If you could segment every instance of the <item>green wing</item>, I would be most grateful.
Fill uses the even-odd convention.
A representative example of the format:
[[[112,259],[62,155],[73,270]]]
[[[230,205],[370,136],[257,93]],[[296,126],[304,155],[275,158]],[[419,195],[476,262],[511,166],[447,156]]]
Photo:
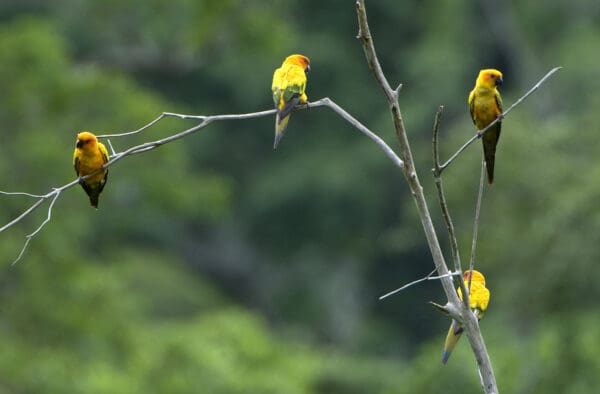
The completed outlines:
[[[73,165],[77,176],[79,176],[79,161],[78,157],[74,157],[73,161]]]
[[[498,91],[496,89],[495,96],[496,103],[499,109],[500,113],[504,112],[503,111],[503,106],[502,99]]]
[[[468,100],[470,114],[473,122],[475,125],[474,106],[474,102],[475,102],[474,98],[475,94],[475,90],[474,90],[470,92]]]
[[[98,146],[102,156],[105,164],[109,161],[109,155],[107,150],[104,144],[98,142]],[[108,169],[107,167],[104,177],[101,181],[99,185],[98,195],[101,191],[102,191],[107,181],[108,175]]]
[[[292,92],[288,92],[287,89],[284,93],[284,106],[279,111],[279,122],[290,114],[294,107],[299,103],[300,99],[300,93]]]

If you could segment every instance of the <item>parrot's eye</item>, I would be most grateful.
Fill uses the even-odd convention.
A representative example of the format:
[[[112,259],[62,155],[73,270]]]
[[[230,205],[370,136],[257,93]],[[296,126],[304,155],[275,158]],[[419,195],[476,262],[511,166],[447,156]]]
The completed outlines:
[[[490,74],[490,78],[493,79],[495,79],[496,78],[494,74]]]

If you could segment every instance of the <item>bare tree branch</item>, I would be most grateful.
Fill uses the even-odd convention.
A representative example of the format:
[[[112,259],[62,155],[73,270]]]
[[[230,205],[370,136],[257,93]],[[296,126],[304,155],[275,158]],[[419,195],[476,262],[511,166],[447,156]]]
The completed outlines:
[[[404,163],[396,154],[382,139],[367,128],[349,114],[335,103],[328,98],[321,99],[325,103],[322,105],[327,105],[339,115],[364,134],[376,143],[393,162],[398,168],[404,168]],[[316,103],[311,103],[309,107],[314,107]]]
[[[52,198],[47,212],[47,216],[45,220],[40,224],[36,230],[26,236],[26,240],[20,252],[15,260],[10,264],[12,265],[16,264],[22,257],[30,242],[43,228],[51,219],[52,211],[54,205],[56,201],[60,194],[60,192],[56,192]],[[42,198],[40,201],[44,201]]]
[[[438,270],[435,267],[429,274],[424,277],[411,282],[399,288],[389,292],[379,297],[379,300],[382,300],[388,297],[408,288],[416,284],[429,280],[437,280],[442,279],[448,277],[456,276],[460,276],[463,274],[459,271],[455,272],[449,272],[448,274],[441,276],[432,276]]]
[[[107,139],[107,142],[109,146],[110,150],[111,151],[110,156],[113,156],[117,154],[117,153],[114,148],[110,140],[111,139]]]
[[[99,135],[98,138],[121,137],[140,133],[156,124],[162,119],[166,117],[175,117],[181,119],[186,119],[203,120],[200,124],[182,132],[162,139],[133,147],[122,153],[116,155],[126,155],[140,153],[181,138],[198,130],[205,127],[214,121],[231,120],[239,120],[263,117],[275,114],[276,110],[267,110],[259,112],[240,114],[212,115],[211,116],[199,115],[187,115],[168,112],[163,113],[158,117],[143,127],[135,131],[117,134],[113,134]],[[301,106],[297,107],[297,109],[315,108],[324,106],[330,108],[357,129],[375,142],[394,163],[397,167],[403,167],[404,163],[382,139],[357,120],[332,100],[328,98],[324,98],[317,101]]]
[[[441,208],[443,218],[449,235],[455,270],[459,272],[462,271],[458,245],[454,227],[449,211],[443,188],[443,184],[441,176],[441,168],[439,162],[439,133],[440,121],[443,110],[443,106],[440,106],[435,117],[433,129],[433,144],[434,168],[433,170],[435,183]]]
[[[34,198],[40,198],[44,196],[38,195],[22,192],[8,192],[0,191],[0,194],[4,195],[25,196],[26,196]]]
[[[440,106],[435,117],[433,129],[433,138],[432,142],[433,148],[434,167],[433,171],[434,177],[434,181],[438,193],[438,197],[444,221],[445,222],[449,238],[454,264],[454,268],[456,272],[462,273],[462,267],[457,239],[453,223],[450,214],[443,187],[441,169],[439,159],[439,134],[440,122],[443,110],[443,106]],[[465,287],[464,281],[462,278],[462,274],[460,274],[461,277],[458,282],[464,296],[462,301],[467,308],[470,304],[469,297],[469,293]]]
[[[0,228],[1,233],[18,223],[33,212],[47,200],[51,201],[48,208],[46,218],[35,231],[27,235],[25,242],[18,256],[12,263],[13,265],[22,258],[30,242],[43,228],[51,219],[53,206],[62,192],[95,175],[104,169],[109,167],[125,157],[149,151],[158,147],[183,138],[204,128],[215,121],[251,119],[268,116],[275,114],[275,110],[264,111],[241,114],[209,115],[187,115],[167,112],[163,113],[152,121],[139,129],[124,133],[99,135],[98,138],[113,138],[138,134],[153,126],[166,117],[175,117],[181,119],[187,119],[202,120],[199,124],[180,132],[158,140],[145,143],[131,147],[119,153],[115,152],[112,144],[108,141],[112,154],[110,160],[103,166],[96,171],[90,174],[72,181],[43,195],[38,195],[21,192],[8,192],[0,191],[0,194],[26,196],[38,199],[32,205],[17,217]],[[379,137],[337,104],[327,97],[307,105],[300,106],[296,109],[302,109],[320,107],[328,107],[362,133],[373,141],[397,167],[404,168],[404,163],[388,145]]]
[[[0,228],[0,233],[11,227],[22,220],[23,219],[30,214],[49,197],[46,194],[45,196],[41,196],[35,203],[20,215],[16,218],[11,221]],[[52,192],[48,194],[51,194],[55,192]],[[32,195],[27,194],[30,196]]]
[[[153,126],[165,117],[167,116],[166,113],[163,113],[147,124],[143,126],[139,129],[133,131],[116,134],[97,135],[97,138],[105,138],[120,137],[138,134],[147,129]]]
[[[429,301],[430,306],[431,305],[439,312],[454,319],[460,318],[460,311],[454,304],[448,303],[445,305],[441,305],[432,301]]]
[[[415,170],[411,151],[404,126],[397,98],[384,75],[376,54],[367,19],[364,0],[357,0],[356,7],[359,30],[357,37],[361,42],[368,65],[386,97],[390,106],[395,129],[401,150],[401,157],[404,162],[403,172],[413,195],[431,252],[439,275],[443,276],[447,275],[449,271],[445,262],[424,196],[422,188]],[[454,289],[451,278],[445,276],[441,281],[448,298],[459,303],[458,297]]]
[[[361,41],[367,62],[376,79],[383,91],[389,103],[396,132],[401,149],[401,156],[405,164],[403,170],[417,207],[419,215],[435,265],[440,276],[448,275],[449,271],[445,262],[419,179],[416,172],[409,143],[402,119],[401,113],[396,95],[391,88],[384,75],[376,54],[367,19],[364,0],[357,0],[356,5],[359,29],[358,37]],[[471,312],[469,308],[462,305],[453,286],[453,280],[449,277],[443,277],[441,282],[448,299],[448,304],[459,306],[459,320],[463,326],[473,350],[482,379],[482,383],[486,393],[497,393],[498,391],[493,369],[480,331],[477,319]]]
[[[128,136],[138,134],[150,128],[166,117],[173,117],[185,120],[190,119],[206,121],[209,123],[213,121],[228,120],[240,120],[258,118],[275,114],[276,110],[272,109],[263,111],[250,113],[238,114],[212,115],[190,115],[168,112],[164,112],[152,121],[138,129],[133,131],[115,134],[98,135],[97,138],[111,138]],[[324,105],[320,100],[309,105],[311,106],[320,106]],[[298,109],[304,109],[304,106],[299,106]]]
[[[473,235],[472,239],[471,252],[469,264],[469,270],[473,271],[474,266],[476,251],[476,247],[478,235],[478,229],[481,206],[484,189],[485,181],[485,161],[483,157],[482,157],[480,177],[479,187],[477,200],[474,218],[473,229]],[[471,287],[472,276],[470,276],[468,285],[469,291]]]
[[[563,67],[556,67],[551,70],[543,77],[528,91],[515,102],[505,111],[486,127],[484,129],[480,130],[472,137],[451,156],[444,164],[440,166],[440,172],[443,172],[464,150],[476,140],[481,138],[484,134],[488,130],[494,125],[498,122],[505,118],[508,113],[521,103],[534,92],[549,78],[555,73]]]
[[[400,157],[378,136],[327,97],[296,109],[303,109],[310,107],[328,107],[375,143],[397,167],[402,170],[415,202],[435,267],[433,271],[425,277],[412,282],[381,297],[382,299],[420,282],[427,280],[440,280],[449,302],[444,306],[433,304],[440,310],[456,318],[464,328],[477,361],[478,369],[486,393],[498,393],[496,381],[479,327],[477,317],[469,309],[468,294],[462,276],[459,281],[466,303],[461,303],[455,290],[452,277],[461,275],[461,265],[456,236],[443,190],[441,174],[472,142],[479,138],[497,122],[504,118],[508,113],[536,90],[552,75],[561,68],[557,67],[549,72],[534,86],[485,129],[479,131],[441,166],[439,162],[438,136],[442,107],[438,110],[434,127],[434,171],[441,207],[450,238],[455,269],[451,272],[447,267],[423,191],[416,171],[408,138],[404,125],[398,100],[402,84],[398,84],[396,89],[392,89],[384,74],[376,53],[369,27],[365,7],[365,0],[356,0],[356,7],[359,31],[357,37],[361,42],[367,62],[378,84],[381,88],[389,104],[393,122],[400,148]],[[215,115],[188,115],[165,112],[147,124],[136,130],[122,133],[98,135],[98,138],[115,138],[139,134],[155,125],[165,118],[172,117],[200,121],[197,125],[172,135],[131,147],[121,152],[116,152],[109,139],[108,141],[112,154],[110,160],[94,173],[74,180],[43,195],[38,195],[20,192],[0,192],[4,195],[17,195],[35,198],[35,202],[17,217],[0,228],[0,233],[8,229],[32,213],[46,201],[50,201],[45,220],[31,233],[26,236],[24,245],[12,265],[22,258],[31,240],[41,232],[44,227],[52,218],[52,210],[61,193],[112,165],[125,157],[146,152],[169,143],[186,137],[206,127],[215,121],[253,119],[276,114],[274,109],[251,113]],[[482,191],[483,171],[475,218],[473,242],[471,256],[471,268],[474,259]]]

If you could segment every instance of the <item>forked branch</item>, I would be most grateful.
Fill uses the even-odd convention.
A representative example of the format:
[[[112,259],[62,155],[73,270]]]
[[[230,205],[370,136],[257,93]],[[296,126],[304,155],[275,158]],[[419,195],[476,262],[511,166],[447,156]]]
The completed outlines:
[[[449,272],[441,250],[421,185],[414,167],[414,163],[410,146],[404,126],[397,96],[384,75],[376,53],[367,18],[364,0],[357,0],[356,7],[359,29],[357,37],[361,42],[367,63],[380,87],[383,91],[390,106],[394,126],[401,151],[401,157],[405,164],[403,172],[413,195],[432,256],[443,286],[449,300],[453,302],[459,302],[458,297],[453,287],[452,279],[448,276]]]
[[[454,288],[452,279],[448,276],[449,271],[445,262],[437,236],[414,164],[409,143],[402,119],[400,109],[396,95],[387,81],[377,58],[367,19],[364,0],[359,0],[355,3],[358,18],[359,32],[358,37],[361,41],[367,62],[377,81],[384,92],[390,106],[395,129],[401,149],[401,157],[405,163],[403,171],[415,201],[419,215],[436,269],[442,278],[441,282],[448,299],[448,305],[446,310],[457,309],[463,326],[475,355],[483,387],[486,393],[498,393],[497,385],[490,360],[481,335],[476,317],[471,313],[470,309],[461,303]]]
[[[200,120],[199,124],[180,132],[161,139],[130,147],[122,152],[115,153],[110,143],[112,154],[109,162],[95,172],[83,177],[74,180],[62,186],[55,188],[43,195],[38,195],[21,192],[6,192],[0,191],[2,195],[31,197],[37,199],[34,203],[17,217],[0,228],[0,234],[15,225],[31,214],[46,201],[50,200],[46,219],[31,233],[26,236],[25,242],[20,252],[12,264],[17,263],[23,256],[30,242],[52,218],[52,210],[56,201],[62,192],[78,184],[80,180],[85,180],[93,176],[104,168],[108,168],[125,157],[146,152],[169,143],[186,137],[206,127],[214,121],[241,120],[271,116],[275,114],[275,110],[266,110],[266,111],[238,114],[210,115],[188,115],[165,112],[144,126],[134,131],[116,134],[97,135],[98,138],[117,138],[141,133],[155,125],[165,118],[170,117],[185,119]],[[404,163],[388,145],[383,140],[332,100],[328,98],[324,98],[297,108],[300,109],[322,107],[329,108],[374,142],[395,165],[400,168],[404,168]]]

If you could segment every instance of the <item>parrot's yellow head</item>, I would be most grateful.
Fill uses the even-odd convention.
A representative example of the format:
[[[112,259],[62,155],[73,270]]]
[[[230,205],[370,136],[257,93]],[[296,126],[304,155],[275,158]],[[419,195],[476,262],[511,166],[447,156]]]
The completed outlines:
[[[77,149],[85,150],[94,149],[97,145],[97,139],[95,135],[90,132],[86,131],[82,131],[77,135],[76,146]]]
[[[298,54],[294,54],[289,56],[288,56],[283,63],[284,64],[289,64],[296,65],[302,68],[308,73],[310,70],[310,59],[307,57],[303,55]]]
[[[469,270],[464,272],[463,277],[465,282],[468,282],[472,271],[472,282],[478,282],[485,286],[485,278],[482,273],[476,270],[471,271]]]
[[[491,88],[502,85],[503,81],[503,74],[499,71],[495,69],[484,69],[480,71],[476,82],[476,86],[481,86]]]

